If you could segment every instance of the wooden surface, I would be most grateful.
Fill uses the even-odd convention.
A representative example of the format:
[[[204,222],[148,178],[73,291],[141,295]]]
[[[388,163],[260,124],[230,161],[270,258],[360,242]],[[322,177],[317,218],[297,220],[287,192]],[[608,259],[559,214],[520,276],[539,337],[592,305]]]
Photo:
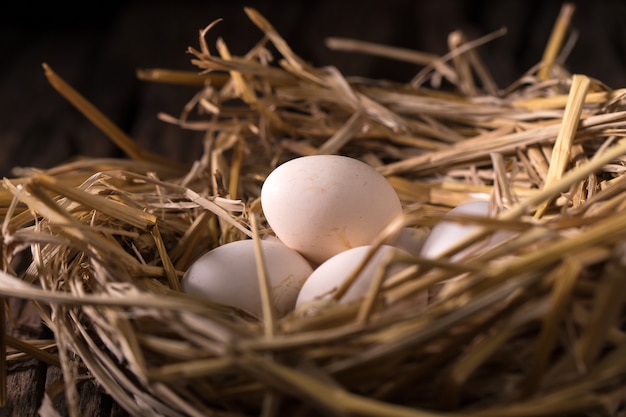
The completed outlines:
[[[8,384],[9,392],[8,401],[5,407],[0,408],[0,417],[36,416],[44,398],[44,393],[48,392],[55,410],[62,416],[66,416],[64,396],[57,386],[63,382],[63,377],[59,367],[27,358],[23,360],[10,361],[8,365]],[[78,388],[81,397],[80,408],[84,416],[105,417],[127,417],[128,413],[119,407],[112,398],[105,393],[92,381],[85,381]],[[40,324],[39,316],[29,302],[18,300],[11,300],[11,310],[15,321],[9,333],[24,340],[53,337],[49,330]],[[51,395],[57,392],[61,395]]]
[[[408,81],[420,68],[371,57],[329,51],[323,44],[327,36],[349,37],[440,54],[447,52],[447,34],[461,28],[470,39],[487,34],[503,26],[508,28],[508,35],[478,49],[501,88],[505,87],[539,60],[561,3],[556,1],[476,1],[446,0],[416,2],[387,0],[339,1],[326,0],[308,2],[244,1],[109,2],[95,10],[89,5],[69,10],[50,1],[34,10],[29,4],[15,3],[16,11],[0,15],[0,176],[14,176],[14,168],[23,166],[50,167],[77,156],[123,156],[112,143],[59,96],[46,82],[41,66],[44,61],[134,138],[143,147],[188,162],[198,157],[201,149],[201,133],[184,131],[156,120],[156,113],[163,112],[177,115],[196,90],[190,88],[144,83],[135,78],[135,69],[142,68],[194,69],[185,51],[188,46],[197,46],[198,30],[217,18],[225,19],[210,35],[209,44],[213,45],[218,36],[223,37],[234,54],[242,54],[260,38],[260,34],[243,13],[243,5],[253,5],[272,22],[297,53],[315,65],[336,65],[344,74]],[[570,70],[595,77],[614,87],[626,87],[626,7],[624,1],[598,1],[578,3],[574,20],[578,41],[567,62]],[[45,391],[62,379],[60,369],[29,359],[9,363],[8,404],[0,410],[0,416],[36,416]],[[125,412],[93,383],[87,382],[79,387],[84,416],[125,416]],[[8,331],[13,335],[25,339],[53,337],[26,303],[11,300],[15,320]],[[66,415],[61,399],[54,404],[61,415]]]

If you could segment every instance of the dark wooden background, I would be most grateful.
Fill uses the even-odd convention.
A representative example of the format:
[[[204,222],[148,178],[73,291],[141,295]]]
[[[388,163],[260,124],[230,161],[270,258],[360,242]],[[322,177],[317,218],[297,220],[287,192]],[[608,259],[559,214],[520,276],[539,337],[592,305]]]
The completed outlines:
[[[349,37],[440,54],[447,52],[447,34],[461,28],[471,39],[505,26],[509,34],[480,48],[479,52],[493,73],[499,86],[504,88],[539,60],[562,2],[549,0],[453,0],[419,1],[383,0],[339,1],[328,0],[308,1],[122,1],[105,2],[85,2],[77,4],[13,2],[12,11],[0,13],[0,176],[13,176],[13,168],[25,166],[50,167],[79,155],[95,157],[122,156],[119,150],[50,87],[44,77],[41,64],[45,62],[146,148],[185,161],[196,159],[201,149],[200,134],[181,130],[157,120],[156,113],[163,112],[177,115],[196,90],[188,88],[141,82],[134,77],[137,68],[159,68],[195,70],[186,51],[188,46],[197,46],[198,31],[216,18],[224,19],[209,36],[210,44],[222,36],[234,54],[245,53],[262,35],[243,13],[243,6],[254,6],[273,24],[298,54],[315,65],[336,65],[344,74],[407,81],[420,69],[413,66],[371,57],[330,51],[323,44],[327,36]],[[626,2],[621,0],[578,1],[572,25],[580,37],[567,62],[568,69],[600,79],[613,88],[626,87]],[[60,370],[29,360],[11,363],[8,405],[0,410],[0,416],[35,416],[44,390],[60,377]],[[100,395],[93,384],[87,383],[81,389],[86,416],[123,416],[124,412],[106,395]],[[39,324],[38,318],[27,311],[20,314],[12,333],[21,337],[52,337]]]

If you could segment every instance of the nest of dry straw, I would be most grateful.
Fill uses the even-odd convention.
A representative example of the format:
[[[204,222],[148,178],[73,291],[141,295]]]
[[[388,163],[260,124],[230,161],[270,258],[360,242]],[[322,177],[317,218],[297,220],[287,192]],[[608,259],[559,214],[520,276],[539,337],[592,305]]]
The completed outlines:
[[[442,57],[343,39],[332,39],[330,46],[419,63],[422,68],[410,83],[345,77],[332,67],[316,68],[301,60],[265,19],[252,9],[245,11],[264,36],[244,57],[231,56],[224,41],[217,41],[217,55],[210,53],[202,30],[199,50],[190,49],[200,74],[156,70],[139,72],[142,79],[199,84],[199,91],[180,117],[161,115],[167,121],[205,132],[205,152],[189,169],[141,149],[47,67],[50,82],[135,159],[83,159],[2,182],[2,267],[0,295],[33,299],[56,338],[51,350],[5,337],[2,345],[62,365],[70,414],[79,416],[76,382],[92,377],[132,415],[195,416],[303,415],[438,416],[617,415],[624,410],[626,374],[626,261],[625,90],[614,90],[586,76],[568,74],[559,57],[572,8],[567,4],[557,22],[540,64],[504,90],[496,88],[474,48],[500,33],[469,42],[459,33],[450,34],[450,53]],[[387,177],[403,200],[405,215],[381,235],[379,243],[395,228],[410,226],[426,231],[450,208],[469,200],[490,200],[495,216],[487,219],[451,217],[453,221],[477,223],[477,232],[437,259],[421,259],[369,292],[361,303],[327,305],[314,314],[256,318],[233,308],[180,293],[180,276],[200,254],[227,242],[271,233],[260,209],[259,192],[263,179],[278,164],[297,155],[339,153],[367,161]],[[496,229],[509,231],[510,238],[487,252],[480,246]],[[428,290],[432,299],[424,311],[411,308],[412,300]],[[16,270],[17,259],[27,256],[32,260],[24,272]],[[450,255],[468,247],[475,249],[451,263]]]

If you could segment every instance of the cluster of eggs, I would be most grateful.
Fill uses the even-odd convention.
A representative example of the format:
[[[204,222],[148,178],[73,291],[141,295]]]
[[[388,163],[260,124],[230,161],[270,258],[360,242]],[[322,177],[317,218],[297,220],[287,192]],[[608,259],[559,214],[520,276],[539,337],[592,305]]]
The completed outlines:
[[[399,197],[387,179],[366,163],[350,157],[334,155],[318,155],[295,158],[280,165],[266,178],[261,191],[261,203],[264,215],[275,235],[259,241],[269,285],[272,305],[277,316],[283,316],[295,308],[315,300],[331,298],[344,282],[363,261],[370,251],[371,243],[390,222],[403,212]],[[263,315],[254,240],[247,239],[222,245],[203,255],[186,272],[182,281],[183,291],[206,297],[214,301],[240,308],[257,316]],[[399,239],[396,244],[381,246],[338,301],[347,302],[357,300],[365,294],[385,257],[396,255],[406,263],[414,255],[434,257],[445,248],[448,232],[430,233],[420,254],[414,239]],[[405,266],[402,262],[395,262],[385,273],[390,276]],[[457,239],[461,230],[454,230]]]

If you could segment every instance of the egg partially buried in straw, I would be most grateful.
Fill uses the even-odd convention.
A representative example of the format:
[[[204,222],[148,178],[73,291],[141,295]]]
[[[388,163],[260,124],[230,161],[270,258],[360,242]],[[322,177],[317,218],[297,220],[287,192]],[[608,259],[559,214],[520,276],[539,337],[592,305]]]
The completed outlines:
[[[262,306],[254,245],[254,241],[249,239],[229,243],[218,247],[205,254],[192,264],[183,277],[182,288],[185,293],[206,297],[212,301],[233,306],[247,311],[257,316],[262,316]],[[271,303],[279,317],[292,310],[302,285],[312,271],[312,267],[300,254],[277,241],[264,240],[260,242],[271,292]]]
[[[296,308],[316,300],[331,299],[343,284],[364,260],[373,246],[361,246],[344,251],[332,257],[316,268],[304,284],[301,289],[296,302]],[[400,271],[412,264],[413,256],[404,250],[384,244],[375,253],[359,274],[343,296],[338,301],[344,303],[355,301],[362,297],[366,294],[378,272],[380,267],[387,267],[383,280]],[[386,265],[389,256],[397,256],[396,260]]]
[[[334,255],[351,248],[371,244],[373,240],[403,210],[398,196],[386,178],[369,165],[354,158],[335,155],[317,155],[296,158],[284,163],[271,172],[262,186],[261,195],[262,208],[269,225],[280,240],[316,264],[320,264]]]
[[[443,217],[443,220],[436,224],[431,230],[423,244],[420,255],[426,258],[436,258],[462,241],[480,228],[477,224],[463,223],[452,221],[446,221],[445,217],[450,214],[480,217],[489,217],[489,202],[485,201],[472,201],[461,204],[447,212]],[[507,238],[509,234],[505,232],[495,232],[487,243],[488,247],[494,246]],[[459,259],[467,253],[469,248],[452,255],[451,260]]]

